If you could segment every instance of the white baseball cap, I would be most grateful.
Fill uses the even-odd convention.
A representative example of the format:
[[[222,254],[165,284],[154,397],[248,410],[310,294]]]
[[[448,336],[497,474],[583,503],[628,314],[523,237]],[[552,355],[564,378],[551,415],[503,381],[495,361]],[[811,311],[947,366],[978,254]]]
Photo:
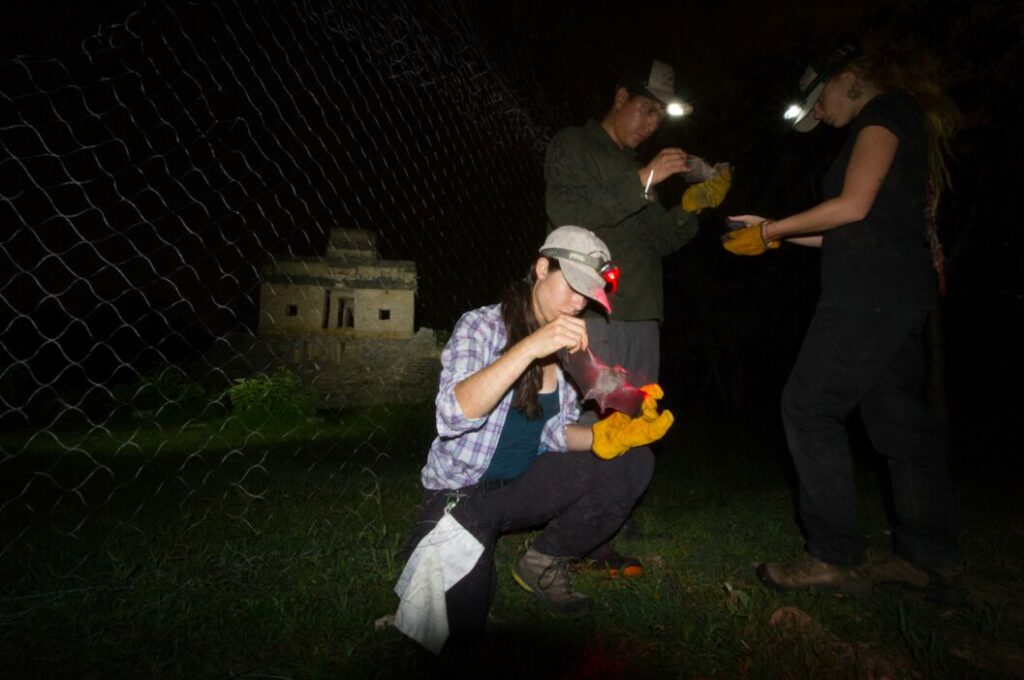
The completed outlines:
[[[804,71],[799,82],[799,92],[797,102],[791,105],[786,112],[784,117],[792,122],[795,129],[800,132],[806,132],[815,128],[819,121],[813,114],[813,109],[830,78],[859,56],[859,51],[851,44],[845,44],[837,48],[826,52],[813,59]]]
[[[539,250],[540,254],[557,260],[566,281],[573,290],[600,304],[607,312],[612,310],[605,291],[606,284],[617,280],[618,271],[611,261],[610,251],[603,241],[589,230],[576,226],[562,226],[549,233],[546,240]]]

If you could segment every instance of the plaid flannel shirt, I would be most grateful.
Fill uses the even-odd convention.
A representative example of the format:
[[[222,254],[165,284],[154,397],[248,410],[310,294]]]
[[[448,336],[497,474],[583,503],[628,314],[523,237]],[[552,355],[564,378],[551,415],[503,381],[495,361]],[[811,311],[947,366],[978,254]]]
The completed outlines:
[[[477,483],[487,470],[500,438],[512,400],[511,388],[491,412],[479,418],[466,418],[455,396],[454,388],[461,381],[493,363],[499,358],[507,341],[505,327],[500,314],[500,305],[492,305],[467,312],[460,318],[441,356],[442,368],[438,393],[435,400],[438,437],[433,441],[421,477],[423,486],[430,490],[457,489]],[[578,420],[580,410],[578,392],[565,378],[561,368],[557,367],[559,413],[547,420],[543,429],[538,453],[567,450],[566,426]]]

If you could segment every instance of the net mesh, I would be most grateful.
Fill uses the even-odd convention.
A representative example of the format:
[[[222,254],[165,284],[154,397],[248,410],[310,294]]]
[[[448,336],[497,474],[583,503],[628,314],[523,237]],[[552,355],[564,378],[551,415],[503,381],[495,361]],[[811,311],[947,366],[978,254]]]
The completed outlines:
[[[111,533],[139,525],[148,510],[171,507],[190,514],[189,500],[207,493],[239,496],[238,520],[251,523],[244,502],[265,497],[272,456],[285,456],[301,469],[343,470],[336,454],[347,447],[384,453],[379,431],[395,413],[334,423],[353,438],[347,445],[305,430],[309,421],[293,418],[273,433],[235,413],[246,399],[305,418],[317,406],[346,407],[431,399],[443,333],[464,310],[493,301],[520,270],[544,232],[540,161],[547,133],[518,101],[519,91],[489,62],[460,6],[445,2],[238,2],[153,3],[89,38],[74,53],[58,58],[13,58],[0,64],[0,220],[3,224],[0,341],[2,408],[0,412],[0,553],[9,565],[47,544],[86,560]],[[360,308],[370,311],[369,328],[393,320],[406,324],[401,332],[358,333]],[[313,309],[315,327],[270,335],[307,311]],[[243,378],[249,391],[223,396]],[[381,294],[401,298],[401,304],[380,303]],[[437,328],[439,338],[415,331]],[[74,561],[53,569],[74,571]]]

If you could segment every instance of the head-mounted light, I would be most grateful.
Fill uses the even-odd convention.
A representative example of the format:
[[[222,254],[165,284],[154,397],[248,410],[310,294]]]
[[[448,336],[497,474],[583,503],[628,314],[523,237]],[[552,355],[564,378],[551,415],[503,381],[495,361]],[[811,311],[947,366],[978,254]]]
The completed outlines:
[[[610,289],[610,292],[614,294],[617,290],[621,276],[621,271],[619,267],[615,265],[610,260],[604,262],[597,270]]]
[[[605,259],[603,253],[598,252],[587,254],[563,248],[550,247],[541,250],[540,254],[549,257],[562,258],[588,266],[596,271],[610,289],[611,294],[616,292],[621,278],[621,270],[610,259]]]

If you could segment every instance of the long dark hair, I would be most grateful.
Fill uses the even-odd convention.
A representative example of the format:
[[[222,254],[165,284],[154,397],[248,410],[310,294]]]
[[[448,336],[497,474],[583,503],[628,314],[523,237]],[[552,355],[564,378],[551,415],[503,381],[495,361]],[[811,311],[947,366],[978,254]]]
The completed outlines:
[[[512,284],[506,289],[501,306],[501,316],[506,328],[507,342],[502,351],[505,351],[537,330],[541,324],[534,314],[533,303],[533,290],[538,281],[535,260],[525,277]],[[539,361],[533,361],[513,385],[515,393],[512,406],[525,414],[530,421],[542,415],[538,397],[543,377],[543,367]],[[550,273],[560,269],[558,261],[553,258],[547,258]]]

